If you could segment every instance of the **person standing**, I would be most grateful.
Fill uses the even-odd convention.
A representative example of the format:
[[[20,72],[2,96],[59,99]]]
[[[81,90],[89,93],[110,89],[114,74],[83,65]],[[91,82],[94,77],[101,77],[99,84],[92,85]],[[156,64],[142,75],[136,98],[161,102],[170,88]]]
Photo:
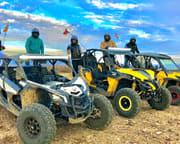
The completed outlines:
[[[126,44],[125,48],[130,48],[132,53],[135,54],[136,53],[140,53],[138,49],[138,47],[136,43],[136,38],[134,37],[132,37],[129,42],[129,43]],[[126,55],[125,56],[125,60],[124,67],[127,68],[128,67],[129,59],[130,61],[130,56]]]
[[[112,40],[111,41],[111,37],[110,34],[106,33],[104,36],[104,40],[105,41],[101,42],[100,47],[102,49],[108,49],[110,47],[117,47],[116,43]]]
[[[68,57],[72,60],[72,64],[75,71],[78,73],[78,66],[81,65],[81,57],[82,51],[80,45],[78,43],[78,37],[74,35],[71,37],[71,44],[67,47],[67,51]],[[73,76],[75,75],[73,72]]]
[[[39,38],[40,33],[38,29],[36,28],[35,27],[32,31],[32,35],[28,38],[25,45],[26,51],[27,53],[34,54],[42,54],[43,56],[44,52],[44,45],[42,39]]]
[[[5,50],[5,46],[2,45],[2,41],[0,39],[0,51]]]

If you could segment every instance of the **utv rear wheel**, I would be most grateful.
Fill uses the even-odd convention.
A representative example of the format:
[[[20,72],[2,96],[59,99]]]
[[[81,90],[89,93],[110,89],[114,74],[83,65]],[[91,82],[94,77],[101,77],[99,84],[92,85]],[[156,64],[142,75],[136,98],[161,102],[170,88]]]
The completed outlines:
[[[168,88],[171,94],[172,98],[172,103],[170,104],[175,105],[176,105],[180,104],[180,87],[178,86],[172,86],[168,87]]]
[[[152,99],[148,100],[148,102],[153,109],[160,110],[164,110],[169,107],[170,103],[171,105],[172,98],[170,93],[168,89],[164,87],[161,87],[158,94],[154,97]]]
[[[139,112],[141,108],[141,103],[140,96],[133,90],[129,88],[125,88],[118,90],[114,98],[114,104],[116,109],[119,114],[119,115],[129,118],[131,118],[137,115]]]
[[[55,119],[53,115],[49,109],[43,105],[39,104],[31,104],[22,109],[17,119],[17,127],[19,135],[24,143],[27,144],[50,144],[50,143],[53,139],[56,133],[56,123]]]
[[[109,126],[109,125],[112,121],[113,117],[113,108],[111,102],[104,96],[97,94],[92,95],[94,96],[94,110],[91,116],[91,117],[88,118],[85,122],[88,126],[89,128],[97,130],[101,130],[104,129]]]

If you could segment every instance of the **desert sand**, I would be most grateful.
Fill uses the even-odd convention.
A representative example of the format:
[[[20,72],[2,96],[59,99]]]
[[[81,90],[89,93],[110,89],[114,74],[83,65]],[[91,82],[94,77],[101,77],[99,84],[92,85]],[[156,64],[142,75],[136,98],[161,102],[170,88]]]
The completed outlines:
[[[88,127],[84,124],[75,124],[77,125],[65,124],[65,123],[57,126],[57,133],[55,138],[52,144],[180,144],[180,115],[179,106],[170,106],[166,111],[160,111],[152,110],[150,106],[146,102],[142,102],[142,110],[135,118],[131,119],[124,118],[118,115],[116,111],[115,112],[114,118],[110,126],[106,129],[102,131],[97,131],[86,128]],[[16,125],[16,117],[2,107],[0,107],[0,144],[22,144],[17,132]]]

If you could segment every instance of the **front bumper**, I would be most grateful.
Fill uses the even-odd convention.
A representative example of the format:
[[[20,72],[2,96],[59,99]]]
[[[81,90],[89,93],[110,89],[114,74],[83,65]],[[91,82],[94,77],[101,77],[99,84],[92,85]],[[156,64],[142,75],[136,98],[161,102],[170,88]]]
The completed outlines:
[[[77,119],[81,118],[85,119],[85,118],[89,117],[89,116],[93,111],[93,104],[94,100],[93,97],[90,97],[86,95],[82,94],[82,95],[77,97],[69,95],[67,95],[68,99],[68,103],[66,103],[60,100],[52,100],[52,105],[58,103],[61,110],[61,114],[65,117],[67,117],[73,119]]]

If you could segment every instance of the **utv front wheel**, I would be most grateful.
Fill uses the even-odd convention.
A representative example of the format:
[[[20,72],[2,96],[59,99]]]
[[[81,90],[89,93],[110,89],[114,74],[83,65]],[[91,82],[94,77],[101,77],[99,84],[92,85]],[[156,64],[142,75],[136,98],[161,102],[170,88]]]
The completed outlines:
[[[109,126],[109,125],[112,121],[113,117],[113,109],[112,105],[108,99],[104,96],[97,94],[92,95],[94,96],[94,110],[90,117],[84,122],[87,124],[89,128],[97,130],[100,130],[104,129]]]
[[[140,96],[133,90],[129,88],[125,88],[118,90],[114,98],[114,104],[116,109],[119,114],[119,115],[129,118],[131,118],[137,115],[139,112],[141,108],[141,103]]]
[[[49,109],[43,105],[39,104],[31,104],[22,109],[17,119],[17,127],[19,135],[24,143],[27,144],[50,144],[50,143],[53,139],[56,133],[56,123],[55,119],[53,115]]]
[[[180,104],[180,87],[178,86],[172,86],[168,87],[168,88],[171,94],[172,98],[172,103],[170,104],[175,105],[176,105]]]
[[[161,87],[157,95],[151,99],[149,100],[148,101],[149,105],[154,109],[159,110],[164,110],[169,107],[169,106],[171,103],[172,98],[170,93],[168,89],[164,87]]]

